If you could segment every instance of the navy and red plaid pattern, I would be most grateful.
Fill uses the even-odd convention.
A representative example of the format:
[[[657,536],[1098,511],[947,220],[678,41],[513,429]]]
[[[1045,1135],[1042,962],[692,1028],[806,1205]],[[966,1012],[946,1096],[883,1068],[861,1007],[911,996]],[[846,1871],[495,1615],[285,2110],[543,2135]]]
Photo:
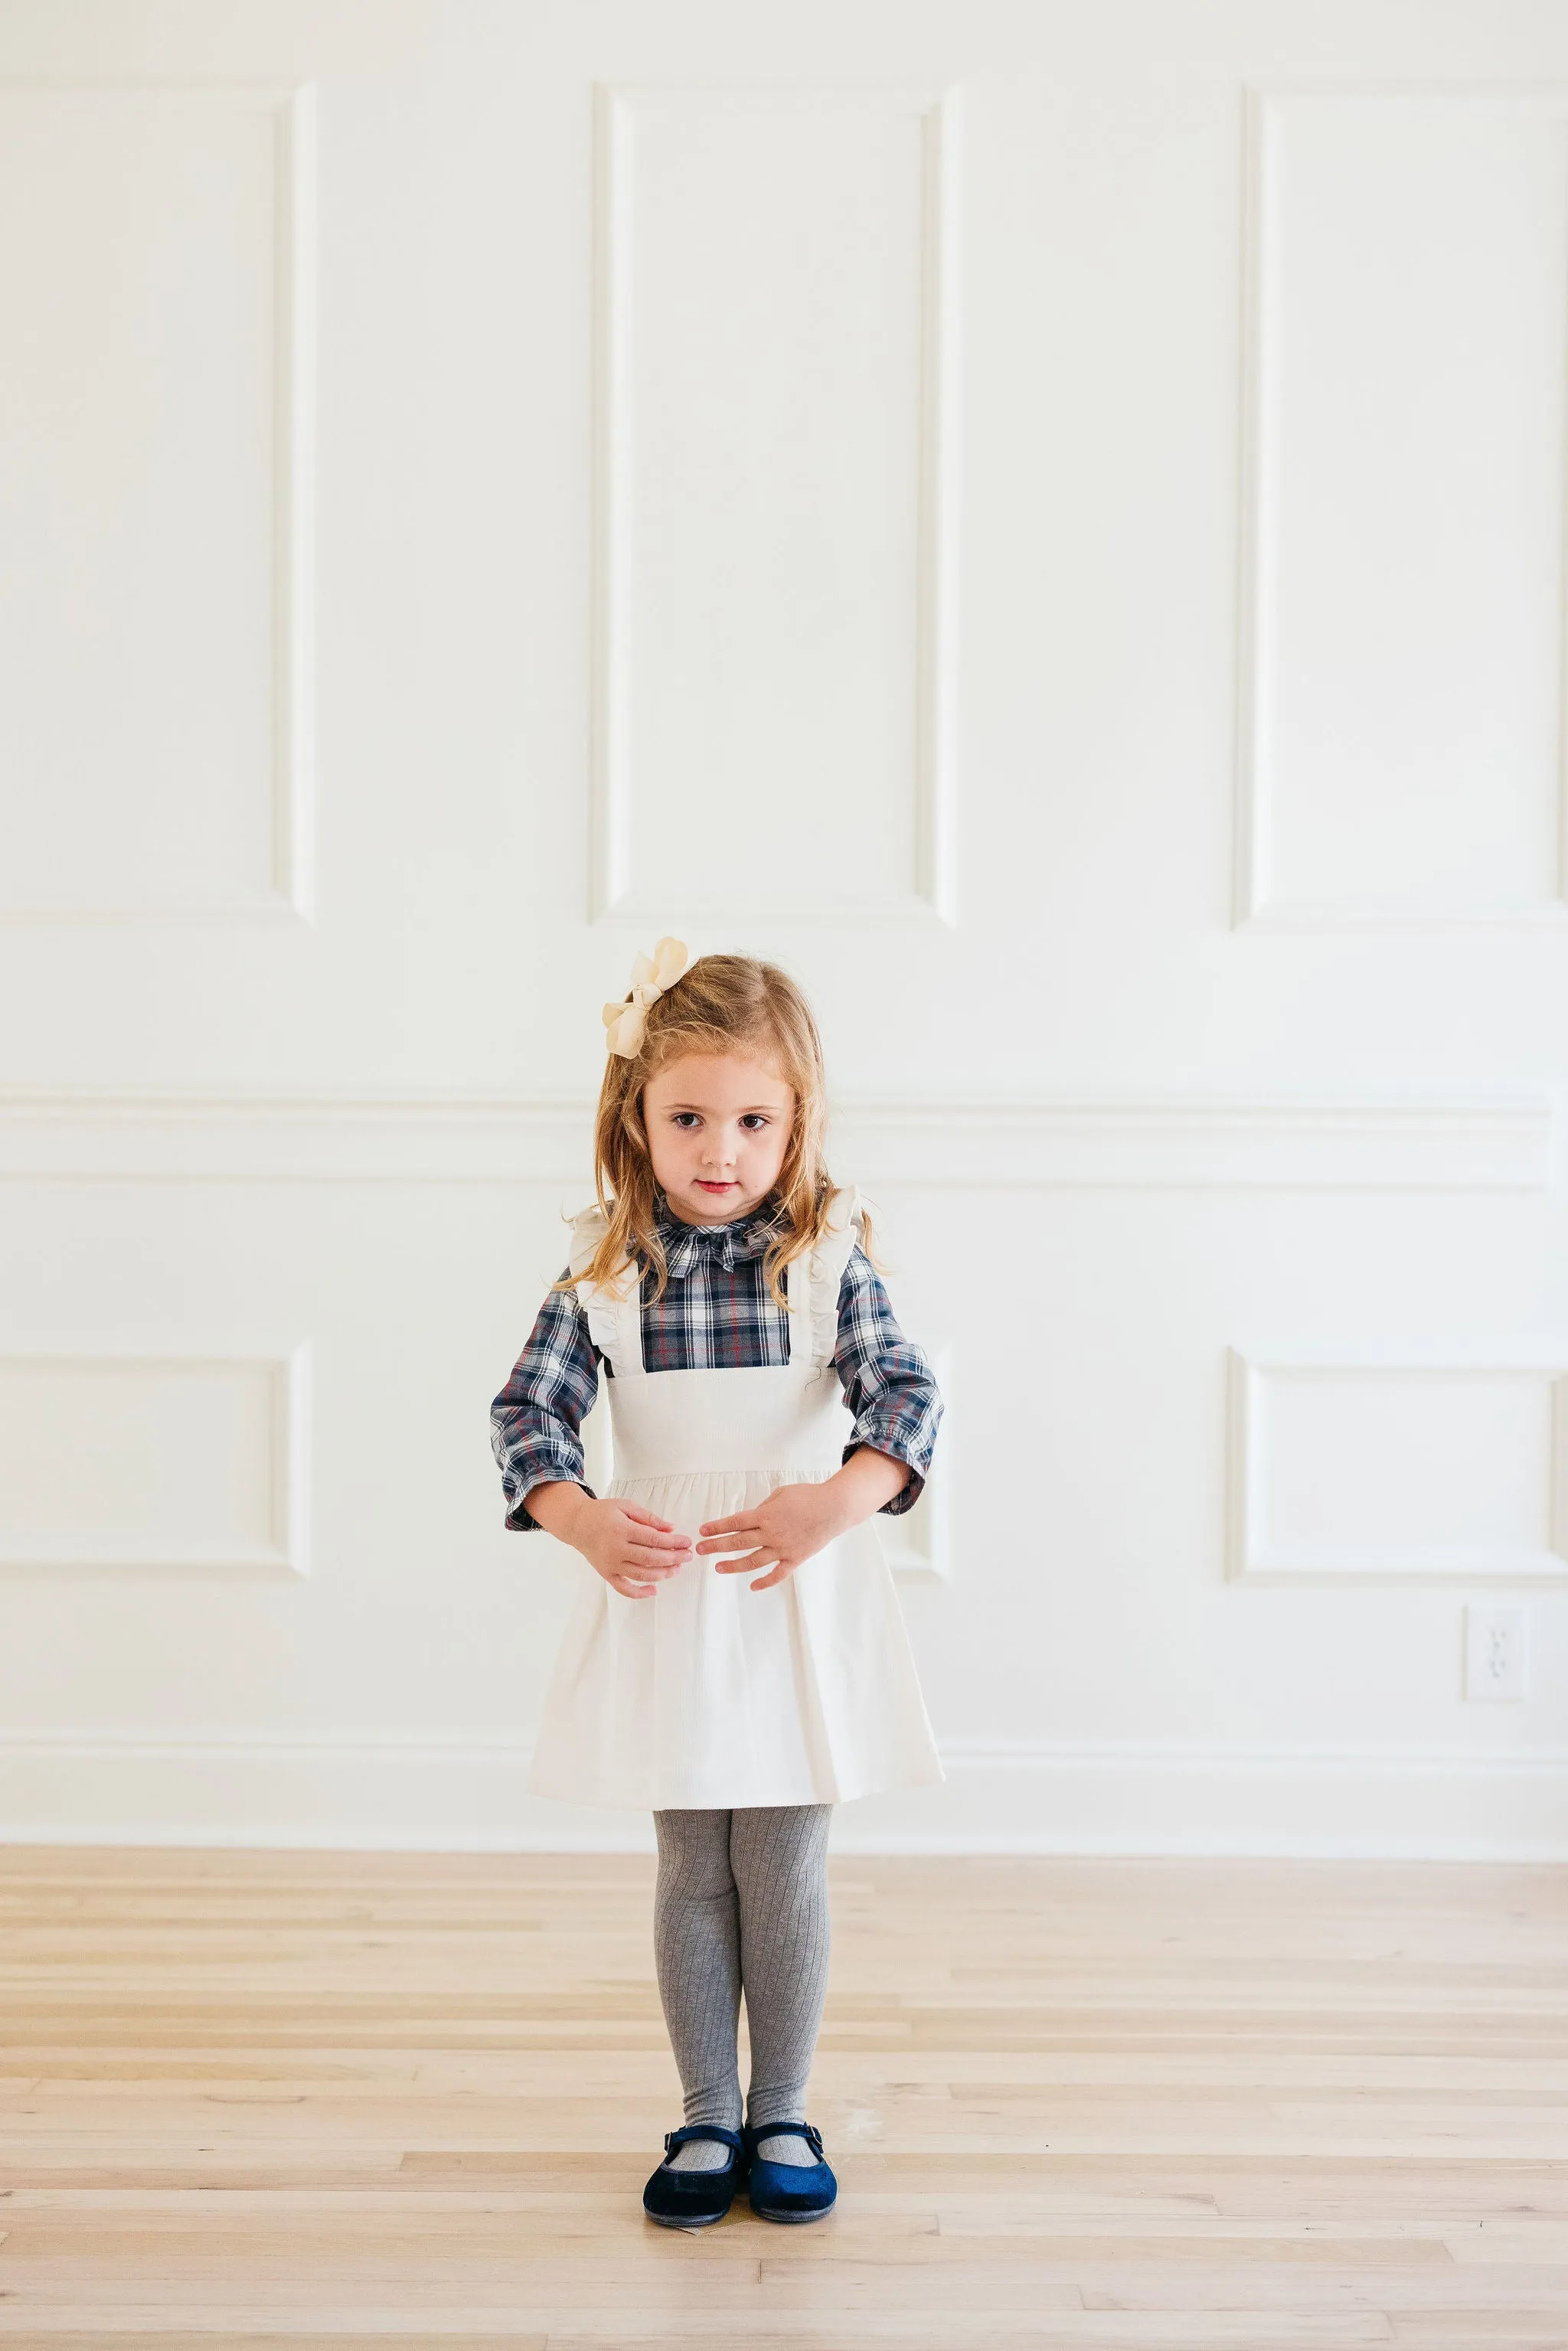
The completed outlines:
[[[772,1228],[768,1204],[727,1226],[691,1227],[674,1217],[661,1202],[656,1219],[669,1277],[664,1296],[655,1301],[652,1271],[643,1277],[642,1338],[645,1371],[780,1366],[789,1360],[788,1316],[773,1299],[764,1278],[763,1257]],[[528,1490],[548,1479],[585,1483],[580,1426],[596,1398],[601,1359],[574,1290],[555,1290],[548,1296],[523,1352],[491,1409],[492,1446],[501,1470],[508,1528],[528,1531],[538,1525],[525,1506]],[[854,1423],[844,1458],[862,1445],[908,1464],[912,1478],[883,1510],[894,1516],[910,1509],[923,1489],[942,1415],[941,1399],[926,1357],[901,1332],[878,1274],[857,1244],[841,1282],[835,1364]]]

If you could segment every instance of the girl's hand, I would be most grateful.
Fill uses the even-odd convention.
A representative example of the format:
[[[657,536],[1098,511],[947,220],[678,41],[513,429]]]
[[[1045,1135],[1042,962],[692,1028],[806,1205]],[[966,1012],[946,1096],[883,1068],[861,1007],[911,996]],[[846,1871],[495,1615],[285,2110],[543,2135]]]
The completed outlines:
[[[528,1509],[540,1524],[579,1551],[612,1588],[629,1599],[654,1595],[660,1583],[673,1575],[693,1556],[693,1540],[635,1502],[617,1498],[594,1498],[570,1481],[546,1481],[528,1494]]]
[[[737,1536],[747,1546],[745,1556],[716,1566],[716,1573],[729,1574],[769,1568],[750,1588],[758,1592],[784,1581],[796,1568],[836,1537],[865,1520],[904,1489],[911,1474],[906,1463],[861,1445],[831,1477],[821,1482],[780,1486],[756,1507],[703,1525],[695,1550],[699,1553],[735,1553]]]
[[[702,1525],[695,1549],[698,1554],[734,1553],[739,1541],[748,1546],[744,1556],[715,1562],[718,1574],[749,1573],[759,1568],[770,1569],[749,1587],[760,1592],[784,1581],[793,1571],[856,1520],[841,1494],[830,1491],[831,1481],[783,1485],[753,1508]]]
[[[629,1599],[654,1595],[660,1583],[674,1575],[692,1557],[693,1541],[637,1503],[613,1498],[586,1499],[584,1508],[574,1519],[570,1541],[612,1588]]]

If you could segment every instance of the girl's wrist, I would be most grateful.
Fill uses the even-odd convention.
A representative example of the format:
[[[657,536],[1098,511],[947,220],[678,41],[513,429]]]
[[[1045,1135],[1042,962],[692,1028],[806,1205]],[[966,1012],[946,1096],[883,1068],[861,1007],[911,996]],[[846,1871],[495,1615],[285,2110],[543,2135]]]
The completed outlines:
[[[908,1465],[863,1446],[857,1448],[826,1486],[834,1490],[838,1511],[843,1521],[840,1532],[863,1522],[896,1495],[909,1480]]]
[[[527,1507],[539,1526],[576,1548],[574,1531],[582,1506],[591,1499],[584,1487],[572,1480],[544,1480],[525,1498]]]

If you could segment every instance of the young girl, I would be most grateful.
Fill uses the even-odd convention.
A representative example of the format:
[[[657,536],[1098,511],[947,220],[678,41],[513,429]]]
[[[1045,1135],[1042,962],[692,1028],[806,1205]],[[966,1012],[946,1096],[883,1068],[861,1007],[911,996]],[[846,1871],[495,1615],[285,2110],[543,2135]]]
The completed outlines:
[[[547,1796],[652,1807],[659,1852],[653,1922],[659,1989],[684,2090],[685,2116],[644,2190],[644,2210],[665,2226],[699,2227],[722,2218],[741,2183],[763,2219],[810,2221],[832,2207],[837,2185],[804,2106],[830,1957],[825,1857],[833,1803],[943,1778],[891,1576],[869,1518],[909,1509],[924,1484],[942,1408],[927,1363],[900,1332],[865,1248],[868,1223],[854,1194],[833,1190],[822,1161],[824,1092],[819,1035],[804,997],[779,967],[744,956],[705,956],[688,967],[685,945],[668,938],[635,966],[630,997],[605,1008],[609,1051],[595,1133],[598,1204],[575,1218],[571,1257],[491,1414],[510,1528],[546,1527],[577,1550],[591,1568],[557,1664],[528,1784]],[[603,1371],[608,1382],[616,1473],[604,1498],[586,1487],[580,1430]],[[752,2052],[743,2133],[736,2032],[743,1991]]]

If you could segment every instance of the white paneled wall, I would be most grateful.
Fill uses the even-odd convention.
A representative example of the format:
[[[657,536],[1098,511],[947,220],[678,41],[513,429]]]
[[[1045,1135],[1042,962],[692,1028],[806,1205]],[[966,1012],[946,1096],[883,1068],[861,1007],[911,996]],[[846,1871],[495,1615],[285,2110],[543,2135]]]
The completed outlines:
[[[112,1343],[75,1353],[0,1357],[0,1565],[62,1570],[93,1568],[307,1569],[310,1518],[308,1345],[301,1344],[284,1357],[135,1353]],[[90,1475],[83,1475],[83,1453],[90,1449]]]
[[[1234,1411],[1230,1462],[1237,1534],[1232,1570],[1239,1575],[1458,1577],[1470,1583],[1568,1577],[1568,1529],[1563,1517],[1563,1365],[1477,1355],[1466,1363],[1439,1347],[1423,1357],[1260,1364],[1233,1356]]]
[[[944,1789],[842,1809],[844,1844],[1124,1850],[1568,1853],[1568,1183],[1563,1171],[1564,409],[1568,406],[1568,16],[1283,0],[1276,7],[804,5],[775,23],[705,0],[603,0],[551,15],[442,0],[63,11],[21,0],[0,20],[0,1836],[441,1844],[643,1843],[648,1822],[528,1799],[521,1777],[579,1562],[548,1539],[507,1534],[486,1419],[582,1204],[601,1003],[659,931],[786,960],[819,1005],[834,1078],[833,1166],[878,1203],[896,1306],[937,1357],[952,1409],[926,1500],[886,1531],[949,1774]],[[1479,1666],[1493,1607],[1520,1612],[1523,1694],[1500,1698]]]
[[[309,94],[297,89],[103,87],[86,72],[76,84],[0,89],[0,308],[10,323],[0,384],[0,467],[7,538],[0,672],[7,789],[0,842],[0,914],[172,915],[304,911],[308,871],[308,521],[311,141]]]
[[[1242,913],[1260,918],[1513,918],[1563,915],[1564,412],[1568,405],[1568,92],[1356,91],[1250,94],[1250,550]]]
[[[767,914],[852,922],[949,909],[947,778],[954,438],[956,93],[707,88],[599,90],[601,511],[596,908],[662,922],[676,914],[727,920],[737,902]],[[799,831],[793,852],[779,855],[779,810]]]

